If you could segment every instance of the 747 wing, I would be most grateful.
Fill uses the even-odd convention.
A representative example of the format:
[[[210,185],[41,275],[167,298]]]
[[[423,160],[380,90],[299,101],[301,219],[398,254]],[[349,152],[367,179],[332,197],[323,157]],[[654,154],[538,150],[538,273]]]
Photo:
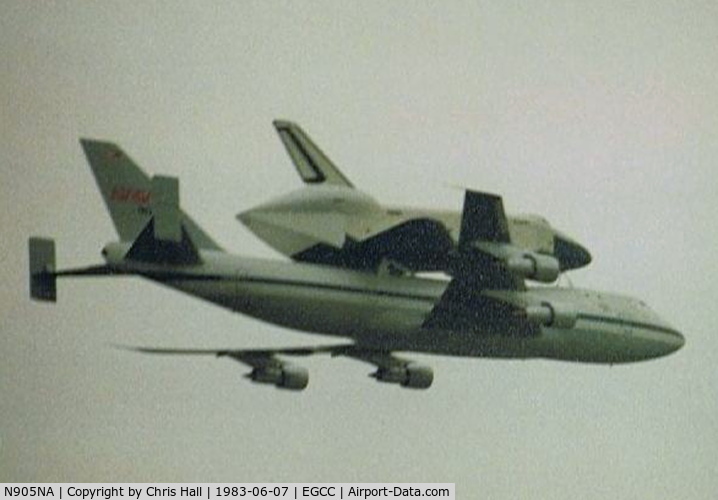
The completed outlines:
[[[538,334],[540,329],[536,322],[530,320],[527,308],[497,298],[489,292],[514,291],[526,291],[525,278],[547,282],[554,281],[559,275],[559,262],[552,256],[525,251],[512,244],[501,197],[490,193],[467,191],[464,202],[458,248],[451,261],[450,272],[452,279],[439,301],[422,324],[425,328],[433,330],[479,332],[486,334],[529,336]]]
[[[395,356],[389,351],[368,348],[353,344],[340,344],[324,346],[266,349],[183,349],[140,347],[125,347],[131,350],[143,353],[173,355],[213,355],[219,357],[228,357],[251,367],[252,371],[245,376],[254,382],[271,384],[281,389],[302,390],[308,386],[309,375],[306,369],[287,362],[277,357],[278,355],[295,356],[305,356],[324,353],[333,356],[345,356],[376,365],[377,371],[369,375],[380,382],[395,383],[408,388],[426,389],[432,385],[433,373],[431,368]]]

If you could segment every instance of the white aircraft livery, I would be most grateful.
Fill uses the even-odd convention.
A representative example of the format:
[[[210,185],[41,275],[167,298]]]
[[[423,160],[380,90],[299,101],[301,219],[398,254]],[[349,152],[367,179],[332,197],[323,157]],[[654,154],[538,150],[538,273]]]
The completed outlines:
[[[240,213],[237,218],[267,244],[296,261],[323,264],[360,270],[386,270],[397,274],[449,270],[451,255],[456,249],[461,227],[461,213],[453,211],[382,205],[369,195],[359,190],[340,172],[338,168],[298,125],[290,121],[276,120],[274,125],[305,187]],[[561,272],[585,266],[591,262],[590,253],[578,243],[553,227],[540,215],[527,214],[506,217],[507,229],[513,246],[535,253],[551,255],[558,266],[550,282]]]
[[[83,139],[81,143],[120,239],[103,247],[104,264],[57,270],[53,239],[30,237],[30,296],[37,301],[56,302],[58,278],[92,276],[139,276],[258,319],[295,330],[346,338],[342,343],[283,349],[167,349],[152,347],[132,348],[145,353],[179,355],[213,355],[231,358],[251,367],[250,380],[292,390],[304,390],[309,380],[307,371],[284,358],[320,354],[353,358],[376,366],[371,376],[377,380],[415,389],[427,389],[434,379],[431,368],[402,357],[411,352],[454,356],[500,358],[542,358],[589,363],[627,363],[665,356],[683,347],[684,337],[639,300],[623,296],[573,288],[527,286],[526,280],[552,282],[562,268],[557,256],[515,244],[500,196],[466,190],[457,243],[446,251],[441,267],[450,280],[403,272],[384,272],[381,266],[332,265],[331,261],[318,263],[274,261],[237,256],[224,251],[179,205],[179,180],[164,176],[148,177],[116,144]],[[349,183],[340,173],[335,182]]]

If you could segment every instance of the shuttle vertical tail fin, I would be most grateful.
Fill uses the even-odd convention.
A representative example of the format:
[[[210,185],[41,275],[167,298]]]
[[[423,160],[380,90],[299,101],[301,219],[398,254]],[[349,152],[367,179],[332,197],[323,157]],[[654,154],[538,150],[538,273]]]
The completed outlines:
[[[273,123],[302,180],[308,184],[327,184],[354,188],[352,184],[339,170],[336,166],[299,126],[291,121],[275,120]]]

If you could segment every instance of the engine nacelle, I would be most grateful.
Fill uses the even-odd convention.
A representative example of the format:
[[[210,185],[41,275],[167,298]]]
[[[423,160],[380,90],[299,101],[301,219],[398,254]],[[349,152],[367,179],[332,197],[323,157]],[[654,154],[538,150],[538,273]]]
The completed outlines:
[[[506,265],[509,270],[525,278],[547,283],[553,282],[559,277],[560,269],[560,263],[555,257],[534,253],[524,253],[519,255],[509,257],[506,261]]]
[[[280,367],[271,367],[255,368],[248,376],[253,382],[260,383],[265,383],[274,385],[278,388],[293,390],[302,390],[307,387],[309,377],[308,372],[305,368],[289,365],[285,365]]]
[[[281,378],[281,369],[254,368],[246,377],[254,382],[259,383],[276,384]]]
[[[296,366],[284,366],[282,370],[282,379],[275,385],[279,388],[291,390],[302,390],[307,387],[309,378],[308,370],[304,368]]]
[[[370,375],[380,382],[389,383],[396,383],[401,384],[406,380],[407,376],[407,371],[405,367],[399,366],[395,366],[397,367],[380,368],[375,372]]]
[[[398,383],[403,387],[412,388],[425,389],[430,387],[433,381],[433,371],[429,367],[415,363],[411,363],[405,366],[399,366],[387,368],[381,368],[371,375],[381,382],[390,383]]]
[[[525,312],[526,316],[529,321],[549,327],[567,329],[575,327],[577,319],[577,314],[575,310],[567,306],[560,304],[552,304],[547,302],[543,302],[539,305],[534,305],[526,307]]]
[[[418,389],[427,389],[432,385],[433,379],[433,373],[432,368],[414,363],[410,363],[406,369],[406,379],[401,383],[402,387]]]

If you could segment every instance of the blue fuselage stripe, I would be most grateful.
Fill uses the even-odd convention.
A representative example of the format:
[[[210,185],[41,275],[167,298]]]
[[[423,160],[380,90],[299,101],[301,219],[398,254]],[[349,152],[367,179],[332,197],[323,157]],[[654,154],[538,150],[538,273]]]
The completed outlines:
[[[441,296],[429,295],[421,295],[414,293],[402,292],[383,289],[364,288],[351,286],[270,278],[241,276],[203,275],[198,275],[171,273],[171,275],[150,275],[147,276],[164,282],[181,281],[221,281],[295,287],[311,290],[324,290],[380,297],[391,297],[401,299],[414,300],[436,304]],[[672,335],[678,337],[682,336],[675,330],[665,326],[613,317],[584,313],[579,313],[577,317],[584,320],[613,325],[634,328],[639,328]]]

